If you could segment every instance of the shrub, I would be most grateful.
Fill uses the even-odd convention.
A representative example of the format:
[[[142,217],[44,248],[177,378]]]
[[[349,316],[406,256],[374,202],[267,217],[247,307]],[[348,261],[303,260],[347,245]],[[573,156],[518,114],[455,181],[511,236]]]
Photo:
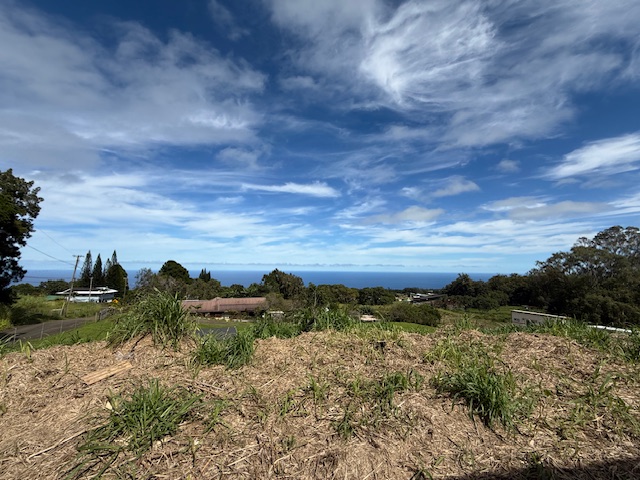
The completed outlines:
[[[431,326],[436,326],[440,323],[441,315],[437,309],[430,305],[425,303],[416,305],[404,302],[396,302],[389,308],[388,317],[388,321],[413,323]]]
[[[114,328],[108,338],[110,344],[117,345],[133,339],[151,335],[155,343],[164,346],[171,345],[174,349],[178,348],[181,339],[194,333],[196,328],[196,322],[182,304],[177,295],[172,295],[168,293],[155,290],[137,302],[124,314],[117,320]]]
[[[255,338],[265,339],[270,337],[285,338],[292,338],[299,335],[302,332],[300,324],[288,321],[281,321],[270,319],[260,319],[253,327],[253,331]]]
[[[461,366],[452,373],[439,374],[433,381],[438,393],[447,393],[453,396],[454,400],[460,398],[464,400],[469,409],[471,415],[477,415],[486,426],[492,426],[495,421],[499,421],[504,427],[512,427],[515,415],[520,408],[516,395],[516,383],[510,371],[499,373],[489,363],[481,362],[477,363],[471,363]]]
[[[254,353],[254,341],[255,339],[253,330],[249,329],[239,331],[235,336],[222,339],[217,338],[215,335],[209,335],[204,338],[193,354],[193,362],[200,365],[212,365],[216,364],[225,365],[229,368],[238,368],[250,362]]]
[[[175,433],[179,425],[190,413],[201,398],[181,388],[168,388],[161,385],[155,378],[148,385],[139,387],[128,397],[113,395],[109,397],[110,413],[106,423],[90,431],[78,449],[84,455],[70,473],[70,478],[83,478],[88,471],[99,468],[98,478],[111,467],[122,453],[130,453],[139,456],[150,449],[154,442]]]

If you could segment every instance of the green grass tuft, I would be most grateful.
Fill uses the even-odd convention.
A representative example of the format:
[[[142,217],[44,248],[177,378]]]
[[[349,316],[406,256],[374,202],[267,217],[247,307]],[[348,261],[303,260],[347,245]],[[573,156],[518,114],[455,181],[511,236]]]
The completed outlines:
[[[80,455],[79,461],[70,472],[70,478],[81,478],[89,472],[98,471],[98,478],[114,464],[122,453],[132,454],[138,457],[150,449],[155,442],[175,433],[180,423],[186,419],[200,401],[200,397],[190,393],[184,389],[163,387],[157,380],[153,379],[147,385],[138,387],[130,396],[113,395],[109,397],[110,413],[104,424],[90,431],[78,448]]]
[[[222,339],[217,338],[215,335],[208,335],[201,341],[193,353],[192,360],[195,365],[212,365],[216,364],[225,365],[231,369],[238,368],[249,363],[253,356],[255,348],[254,343],[255,338],[253,330],[243,330],[238,332],[235,336]]]
[[[164,346],[168,346],[177,349],[181,340],[185,337],[193,335],[197,326],[195,320],[183,306],[178,296],[156,290],[131,306],[129,310],[117,319],[115,326],[108,338],[109,344],[118,345],[148,335],[152,336],[154,343]]]

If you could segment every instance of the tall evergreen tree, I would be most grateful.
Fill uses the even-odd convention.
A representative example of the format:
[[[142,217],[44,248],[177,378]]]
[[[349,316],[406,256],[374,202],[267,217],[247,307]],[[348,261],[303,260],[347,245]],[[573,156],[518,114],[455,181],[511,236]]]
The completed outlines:
[[[91,279],[93,264],[91,251],[89,250],[85,256],[84,261],[77,284],[78,287],[90,287]]]
[[[118,290],[117,297],[120,298],[124,297],[128,289],[128,277],[126,272],[122,266],[118,264],[112,264],[106,273],[105,278],[105,282],[108,287]],[[109,259],[106,263],[110,263]]]
[[[114,250],[111,259],[111,265],[119,265],[119,262],[118,262],[116,250]]]
[[[95,287],[100,286],[104,286],[105,281],[103,269],[102,262],[100,254],[98,254],[94,264],[92,273],[93,279],[93,286]]]

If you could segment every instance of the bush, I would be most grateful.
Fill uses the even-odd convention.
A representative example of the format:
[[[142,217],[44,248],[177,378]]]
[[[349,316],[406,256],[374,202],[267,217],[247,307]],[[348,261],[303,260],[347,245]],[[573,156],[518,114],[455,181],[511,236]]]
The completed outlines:
[[[252,328],[255,338],[265,339],[273,337],[282,338],[292,338],[298,336],[302,331],[300,324],[287,321],[279,321],[271,319],[260,319]]]
[[[414,323],[422,325],[435,326],[439,325],[441,318],[441,314],[437,309],[430,305],[425,303],[416,305],[404,302],[396,302],[389,308],[388,315],[388,321]]]
[[[235,336],[222,339],[217,338],[215,335],[209,335],[205,337],[193,354],[193,363],[201,365],[225,365],[229,368],[238,368],[250,362],[253,356],[255,348],[254,343],[255,337],[252,329],[238,331]]]
[[[510,371],[499,373],[489,363],[483,362],[461,365],[456,371],[437,376],[433,381],[438,393],[448,393],[455,399],[460,398],[464,400],[469,409],[471,415],[478,415],[484,424],[490,427],[496,421],[508,428],[513,427],[515,416],[521,407],[516,399],[516,383]]]
[[[146,386],[140,386],[129,396],[113,395],[109,397],[110,413],[106,423],[88,432],[84,442],[78,448],[82,456],[67,478],[85,478],[88,472],[98,470],[97,475],[90,478],[101,477],[116,461],[124,453],[139,457],[153,446],[154,442],[175,433],[180,425],[190,414],[199,402],[201,398],[181,388],[168,388],[161,385],[154,379]]]
[[[171,345],[172,348],[177,349],[181,339],[194,333],[196,328],[196,321],[183,306],[178,296],[156,290],[133,304],[131,308],[117,320],[114,328],[109,336],[109,343],[113,345],[120,344],[133,339],[151,335],[155,343],[164,346]]]

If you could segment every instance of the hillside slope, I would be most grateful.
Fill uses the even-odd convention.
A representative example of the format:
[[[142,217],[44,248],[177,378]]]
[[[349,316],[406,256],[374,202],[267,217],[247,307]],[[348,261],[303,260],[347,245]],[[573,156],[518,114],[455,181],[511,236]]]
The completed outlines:
[[[221,366],[195,367],[191,361],[192,346],[185,342],[180,352],[155,348],[148,339],[116,351],[97,343],[10,354],[0,359],[0,478],[90,478],[105,467],[104,478],[292,478],[311,479],[542,478],[640,478],[640,389],[637,365],[622,363],[565,338],[519,333],[493,337],[474,331],[445,331],[429,336],[373,330],[348,334],[332,332],[308,333],[292,339],[258,340],[252,363],[234,371]],[[194,402],[174,433],[152,442],[149,449],[131,447],[131,433],[110,438],[111,450],[78,452],[92,430],[106,423],[122,402],[152,379]],[[507,381],[508,393],[503,412],[494,417],[479,412],[471,417],[464,393],[456,396],[445,382],[464,375],[472,364],[487,364],[492,375]],[[115,364],[126,356],[134,368],[91,385],[84,384],[82,376]]]

